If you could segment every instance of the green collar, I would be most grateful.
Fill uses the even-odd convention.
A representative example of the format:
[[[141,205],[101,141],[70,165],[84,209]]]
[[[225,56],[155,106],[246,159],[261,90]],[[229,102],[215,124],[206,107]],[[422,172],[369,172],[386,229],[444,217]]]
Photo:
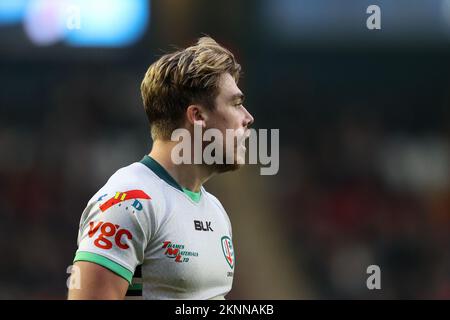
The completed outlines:
[[[201,192],[194,192],[185,188],[182,188],[184,193],[190,197],[194,202],[198,203],[200,200]]]
[[[201,192],[194,192],[180,186],[175,180],[158,162],[148,155],[145,155],[140,162],[146,166],[151,170],[158,176],[167,183],[173,187],[181,191],[191,198],[191,200],[197,203],[200,202]]]

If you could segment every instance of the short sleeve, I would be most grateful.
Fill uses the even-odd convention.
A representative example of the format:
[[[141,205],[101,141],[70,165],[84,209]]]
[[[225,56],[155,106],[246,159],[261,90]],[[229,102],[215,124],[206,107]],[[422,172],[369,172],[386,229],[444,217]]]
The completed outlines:
[[[145,250],[151,235],[151,218],[153,209],[150,196],[142,190],[129,190],[125,191],[100,192],[90,201],[81,218],[78,240],[78,248],[74,261],[88,261],[101,265],[122,277],[130,283],[137,266],[143,263]]]

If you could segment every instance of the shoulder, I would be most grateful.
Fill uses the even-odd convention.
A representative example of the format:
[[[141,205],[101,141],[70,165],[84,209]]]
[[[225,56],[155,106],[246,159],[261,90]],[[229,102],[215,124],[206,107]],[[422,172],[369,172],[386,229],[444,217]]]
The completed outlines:
[[[225,209],[222,204],[217,197],[212,194],[208,192],[203,188],[202,189],[202,190],[210,202],[218,208],[222,213],[224,217],[228,223],[230,231],[231,233],[231,222],[229,217]]]
[[[149,189],[153,189],[157,190],[159,186],[159,179],[153,172],[140,162],[136,162],[124,167],[118,169],[107,181],[105,185],[107,187],[123,187],[127,188],[134,187],[139,187]]]
[[[222,211],[225,213],[227,213],[226,212],[223,206],[217,197],[207,191],[203,188],[202,187],[204,193],[209,200]]]
[[[144,230],[151,235],[159,228],[159,221],[165,209],[165,200],[164,191],[161,185],[161,180],[149,169],[140,163],[136,162],[125,167],[118,169],[96,193],[91,198],[82,214],[80,222],[80,229],[85,230],[93,219],[101,219],[109,221],[116,221],[117,224],[131,225],[131,224]]]
[[[109,178],[105,184],[97,193],[101,193],[107,191],[125,193],[138,190],[142,191],[151,198],[162,199],[164,194],[162,188],[161,180],[150,170],[144,165],[138,162],[136,162],[119,169]]]
[[[101,209],[106,209],[110,205],[114,205],[119,202],[127,201],[129,205],[136,206],[152,215],[164,209],[165,203],[165,198],[161,181],[155,174],[144,165],[138,162],[135,162],[125,167],[118,169],[107,181],[93,196],[89,201],[88,207],[97,203]]]

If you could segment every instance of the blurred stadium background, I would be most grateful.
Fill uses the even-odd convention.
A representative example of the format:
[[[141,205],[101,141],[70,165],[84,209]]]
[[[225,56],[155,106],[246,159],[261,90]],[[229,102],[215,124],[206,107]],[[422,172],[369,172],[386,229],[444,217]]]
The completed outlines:
[[[255,117],[255,128],[280,128],[280,172],[274,176],[260,176],[258,166],[248,166],[238,173],[230,173],[209,182],[207,187],[220,198],[232,219],[237,261],[234,286],[229,299],[419,299],[450,299],[450,1],[446,0],[346,1],[318,0],[206,1],[146,0],[0,0],[0,299],[65,299],[67,270],[74,256],[79,219],[88,200],[115,170],[141,158],[152,146],[138,87],[149,64],[172,47],[189,45],[205,32],[232,50],[243,66],[244,76],[239,85],[247,97],[247,107]],[[381,290],[366,289],[366,268],[373,263],[381,267]],[[381,6],[381,30],[368,31],[366,8],[373,3]],[[66,17],[80,13],[81,29],[69,27]]]

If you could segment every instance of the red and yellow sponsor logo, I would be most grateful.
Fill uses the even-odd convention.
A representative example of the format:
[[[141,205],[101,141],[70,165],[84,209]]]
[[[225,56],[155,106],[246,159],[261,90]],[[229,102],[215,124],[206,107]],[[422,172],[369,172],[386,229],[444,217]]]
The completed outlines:
[[[177,244],[173,243],[170,241],[164,241],[163,244],[162,249],[166,249],[164,253],[167,257],[176,259],[173,261],[180,263],[189,261],[190,257],[196,257],[198,256],[198,252],[184,250],[185,248],[186,247],[182,244]]]
[[[113,240],[115,245],[121,249],[127,250],[129,246],[124,239],[124,237],[130,240],[132,240],[133,237],[130,231],[124,228],[120,229],[120,226],[113,224],[109,222],[104,222],[100,221],[96,223],[90,221],[88,235],[90,238],[94,237],[99,230],[99,234],[95,240],[94,245],[101,249],[110,250],[113,246]]]
[[[135,200],[140,199],[151,199],[151,197],[147,195],[144,191],[140,190],[128,190],[130,191],[122,192],[116,192],[116,194],[111,198],[101,205],[100,206],[100,210],[103,212],[115,205],[125,201],[135,199]]]

